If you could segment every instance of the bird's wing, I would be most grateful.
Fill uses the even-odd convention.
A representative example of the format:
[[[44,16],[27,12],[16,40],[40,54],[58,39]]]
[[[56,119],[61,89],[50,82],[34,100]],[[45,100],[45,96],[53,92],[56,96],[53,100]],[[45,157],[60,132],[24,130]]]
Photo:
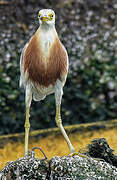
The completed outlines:
[[[64,45],[62,43],[62,46],[64,50],[66,53],[67,65],[67,70],[68,72],[69,64],[69,60],[67,51]]]
[[[23,58],[24,52],[27,47],[29,43],[30,42],[26,43],[26,44],[23,49],[21,53],[20,60],[20,78],[19,85],[20,87],[25,86],[23,79],[23,71],[22,66],[23,68],[22,64],[23,66]]]
[[[61,79],[63,83],[63,86],[65,84],[68,72],[69,67],[69,60],[67,51],[64,45],[61,43],[62,45],[63,50],[64,48],[66,62],[66,69],[67,73],[66,73],[63,75],[61,75]]]

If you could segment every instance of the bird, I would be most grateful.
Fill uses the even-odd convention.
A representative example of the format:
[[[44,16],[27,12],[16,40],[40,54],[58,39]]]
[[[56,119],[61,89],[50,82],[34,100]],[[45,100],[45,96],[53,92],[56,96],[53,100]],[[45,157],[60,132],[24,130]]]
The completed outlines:
[[[51,94],[55,94],[55,99],[56,111],[55,120],[57,125],[64,137],[68,145],[68,147],[70,151],[70,153],[74,153],[75,151],[73,146],[62,124],[61,113],[61,103],[63,92],[63,88],[65,84],[68,73],[69,62],[68,57],[67,51],[64,46],[60,40],[57,32],[55,26],[55,12],[51,9],[41,9],[38,13],[39,24],[40,24],[38,28],[28,42],[27,42],[22,50],[20,60],[20,86],[22,87],[23,86],[25,90],[25,103],[26,107],[25,130],[25,142],[24,155],[27,156],[29,152],[28,147],[29,140],[30,122],[29,118],[30,116],[30,108],[32,100],[36,101],[40,101],[46,98],[46,96],[50,95]]]

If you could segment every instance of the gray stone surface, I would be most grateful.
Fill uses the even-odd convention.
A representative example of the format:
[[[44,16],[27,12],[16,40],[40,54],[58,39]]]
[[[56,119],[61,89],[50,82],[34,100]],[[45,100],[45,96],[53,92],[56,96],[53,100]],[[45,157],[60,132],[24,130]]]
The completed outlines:
[[[66,156],[61,157],[57,156],[54,157],[50,160],[40,160],[34,157],[29,156],[27,157],[23,157],[13,162],[9,162],[1,172],[2,175],[1,180],[52,180],[99,180],[97,179],[106,180],[116,180],[117,178],[117,168],[103,161],[98,161],[92,158],[88,157],[89,158],[80,157],[77,155],[72,156],[74,157]]]
[[[6,177],[10,179],[8,180],[30,180],[34,179],[34,180],[38,179],[42,179],[43,180],[47,179],[47,176],[49,168],[48,165],[49,165],[46,160],[39,160],[34,157],[29,156],[27,157],[23,157],[19,159],[15,160],[17,161],[7,163],[7,164],[3,170],[1,172],[2,176],[2,180],[5,180]]]
[[[62,179],[83,180],[81,179],[85,180],[108,179],[117,179],[117,169],[111,165],[103,161],[99,161],[95,160],[92,158],[83,158],[76,155],[72,157],[55,157],[51,159],[50,163],[50,167],[51,171],[50,178],[52,180],[60,178]]]

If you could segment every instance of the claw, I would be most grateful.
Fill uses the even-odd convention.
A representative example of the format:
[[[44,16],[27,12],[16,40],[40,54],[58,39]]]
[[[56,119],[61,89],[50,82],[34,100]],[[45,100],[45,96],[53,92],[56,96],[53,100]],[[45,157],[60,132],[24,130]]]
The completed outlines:
[[[77,152],[72,152],[74,153],[70,153],[69,156],[72,157],[76,155],[78,155],[80,157],[85,158],[90,160],[92,158],[97,161],[105,161],[105,160],[100,158],[96,158],[90,157],[84,154]]]
[[[78,152],[72,152],[74,153],[70,153],[69,156],[72,157],[76,155],[78,155],[80,157],[89,159],[90,157],[84,154],[82,154]]]

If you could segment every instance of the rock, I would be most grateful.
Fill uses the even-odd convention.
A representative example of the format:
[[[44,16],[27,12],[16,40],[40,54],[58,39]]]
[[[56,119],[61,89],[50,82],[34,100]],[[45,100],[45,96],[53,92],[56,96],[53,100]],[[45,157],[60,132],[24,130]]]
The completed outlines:
[[[50,179],[54,180],[57,179],[62,179],[83,180],[92,180],[90,179],[95,180],[96,178],[96,180],[101,178],[102,179],[112,179],[117,178],[117,171],[116,167],[113,166],[103,161],[98,161],[92,158],[86,158],[80,157],[77,155],[76,155],[72,157],[67,156],[61,157],[55,157],[50,160]]]
[[[112,180],[117,179],[117,169],[113,164],[112,166],[112,161],[108,163],[102,159],[98,159],[87,156],[79,153],[79,156],[78,154],[74,154],[74,156],[64,156],[62,157],[56,156],[49,160],[45,159],[39,159],[35,158],[33,153],[32,152],[29,156],[18,159],[16,161],[7,163],[3,170],[1,172],[1,180],[21,180],[25,179],[28,180],[65,180],[63,179],[68,180],[66,179],[73,180],[95,180],[102,179],[100,180],[114,179]],[[117,159],[116,158],[112,153],[113,151],[109,146],[107,142],[104,138],[100,138],[102,139],[97,139],[92,141],[92,144],[88,145],[89,150],[84,154],[90,155],[89,154],[94,156],[94,151],[97,152],[97,157],[99,158],[103,158],[103,156],[98,156],[103,153],[101,152],[105,152],[109,155],[108,156],[107,160],[113,155],[113,159]],[[97,146],[98,143],[98,148]]]
[[[15,160],[17,161],[7,163],[6,167],[2,170],[1,175],[2,173],[2,180],[5,180],[5,177],[9,178],[9,180],[18,180],[22,179],[20,180],[27,179],[25,180],[34,179],[43,179],[43,180],[47,179],[48,173],[48,169],[49,169],[47,161],[42,159],[43,160],[40,160],[34,157],[28,156],[27,157],[23,157],[19,159]]]
[[[117,155],[116,157],[113,153],[114,150],[110,148],[110,147],[106,139],[104,138],[98,138],[100,139],[96,139],[92,140],[92,143],[88,145],[88,151],[85,152],[85,154],[91,157],[95,158],[99,158],[103,159],[108,163],[112,164],[112,165],[117,167]]]

